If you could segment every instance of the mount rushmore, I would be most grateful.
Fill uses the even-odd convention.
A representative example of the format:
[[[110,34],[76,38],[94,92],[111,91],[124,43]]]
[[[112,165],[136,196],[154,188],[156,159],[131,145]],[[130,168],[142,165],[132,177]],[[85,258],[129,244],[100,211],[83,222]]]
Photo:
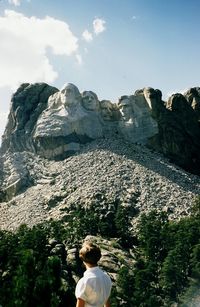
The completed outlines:
[[[13,96],[7,125],[2,140],[1,153],[3,154],[8,151],[14,152],[29,151],[49,159],[61,160],[78,151],[85,144],[95,139],[120,136],[129,142],[145,145],[163,154],[176,164],[191,172],[199,174],[200,170],[200,88],[191,88],[184,94],[173,94],[166,103],[162,99],[162,94],[160,90],[148,87],[137,91],[132,95],[125,95],[119,98],[118,103],[112,103],[108,100],[99,101],[97,95],[91,91],[85,91],[81,94],[75,85],[68,83],[60,90],[43,83],[22,84]]]
[[[130,95],[123,95],[116,103],[106,100],[99,100],[96,94],[91,91],[80,92],[74,84],[67,84],[60,90],[43,83],[22,84],[12,97],[10,111],[0,150],[0,229],[3,235],[2,247],[8,261],[8,266],[2,267],[1,278],[5,289],[8,283],[12,286],[19,274],[20,286],[24,295],[24,284],[32,286],[38,284],[44,294],[40,281],[47,280],[46,270],[55,275],[52,267],[44,265],[44,280],[41,265],[36,263],[36,253],[41,258],[42,252],[49,261],[55,257],[61,260],[61,269],[55,269],[60,273],[62,290],[74,292],[73,287],[82,274],[78,260],[78,247],[83,238],[95,240],[103,249],[101,266],[111,275],[116,291],[113,296],[120,302],[117,306],[126,304],[123,298],[127,285],[132,297],[133,290],[129,286],[136,285],[137,276],[146,277],[153,290],[149,295],[156,294],[160,303],[160,284],[154,280],[162,280],[162,275],[155,275],[153,270],[164,272],[163,267],[155,265],[154,255],[166,255],[164,265],[171,255],[177,259],[183,259],[188,248],[191,258],[182,263],[191,263],[192,255],[191,251],[197,251],[186,238],[195,238],[199,219],[193,224],[187,220],[181,224],[192,228],[177,228],[177,224],[165,222],[166,213],[170,221],[177,221],[192,214],[194,201],[200,193],[200,159],[199,155],[200,143],[200,88],[192,88],[184,94],[173,94],[166,103],[162,99],[161,90],[150,88],[141,89]],[[142,215],[151,213],[156,217],[155,224],[150,224],[146,218],[144,230],[149,239],[146,243],[152,242],[149,250],[153,252],[153,262],[148,258],[144,267],[143,261],[146,250],[142,249],[137,227]],[[31,262],[38,268],[38,275],[30,273],[30,268],[26,264]],[[165,245],[171,245],[172,239],[174,248],[167,255]],[[123,275],[125,283],[123,287],[117,285]],[[181,247],[183,254],[175,253],[177,246]],[[52,286],[47,291],[54,294]],[[52,285],[52,279],[48,276],[49,284]],[[45,228],[50,224],[55,228]],[[156,219],[162,216],[162,222]],[[167,231],[172,228],[172,235]],[[43,232],[48,240],[44,240]],[[20,265],[15,269],[17,261]],[[180,273],[179,267],[175,274]],[[25,274],[24,266],[28,268]],[[130,296],[126,296],[129,303]],[[178,244],[183,241],[183,246]],[[12,261],[14,266],[9,266]],[[152,281],[147,276],[152,276]],[[122,270],[127,267],[127,271]]]
[[[91,91],[80,92],[76,86],[70,83],[65,85],[60,91],[56,88],[43,83],[35,84],[22,84],[12,96],[10,112],[3,137],[0,152],[0,227],[13,229],[23,223],[33,225],[51,217],[59,219],[61,215],[78,204],[96,209],[104,208],[109,215],[110,209],[109,204],[120,201],[131,206],[131,199],[134,198],[136,211],[140,212],[153,209],[166,210],[175,218],[188,213],[193,198],[199,194],[200,152],[200,88],[192,88],[184,94],[173,94],[166,103],[162,99],[162,94],[160,90],[151,88],[138,89],[133,95],[124,95],[115,103],[108,100],[99,101],[97,95]]]

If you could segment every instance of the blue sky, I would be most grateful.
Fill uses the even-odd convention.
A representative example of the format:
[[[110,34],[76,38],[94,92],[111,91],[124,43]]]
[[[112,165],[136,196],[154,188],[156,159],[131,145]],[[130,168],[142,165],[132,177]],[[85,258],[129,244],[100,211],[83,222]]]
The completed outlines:
[[[200,50],[200,23],[199,14],[200,4],[199,0],[46,0],[0,0],[0,136],[4,129],[8,112],[11,93],[23,82],[46,82],[51,85],[61,88],[64,83],[71,82],[78,86],[79,90],[92,90],[98,95],[99,99],[109,99],[115,103],[122,94],[132,94],[135,90],[148,86],[160,89],[163,93],[164,98],[175,92],[181,92],[190,87],[199,86],[200,76],[199,78],[200,64],[199,58]]]

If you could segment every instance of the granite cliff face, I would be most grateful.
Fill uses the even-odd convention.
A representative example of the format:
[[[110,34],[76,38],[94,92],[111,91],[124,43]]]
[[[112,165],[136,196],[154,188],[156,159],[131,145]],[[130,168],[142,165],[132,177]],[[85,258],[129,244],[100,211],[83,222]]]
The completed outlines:
[[[16,92],[12,97],[11,102],[11,106],[7,124],[4,135],[2,139],[2,145],[1,149],[4,154],[7,151],[15,152],[27,150],[33,152],[35,152],[32,136],[33,131],[39,116],[46,107],[49,96],[58,91],[57,89],[48,85],[44,83],[40,83],[32,84],[25,83],[20,86]]]
[[[197,175],[200,173],[200,129],[199,124],[200,88],[194,88],[187,91],[184,95],[178,94],[172,95],[167,102],[162,101],[162,94],[160,90],[149,88],[138,90],[131,96],[123,95],[116,104],[106,100],[99,101],[97,95],[90,91],[79,92],[78,88],[72,84],[65,85],[60,91],[44,83],[38,84],[22,84],[13,97],[8,121],[2,141],[0,160],[0,206],[1,210],[0,225],[5,228],[14,228],[25,222],[30,225],[51,217],[60,219],[63,211],[70,212],[75,204],[81,203],[83,207],[88,206],[98,211],[98,205],[108,212],[113,210],[113,201],[119,202],[129,207],[134,197],[134,206],[137,213],[155,208],[169,212],[173,218],[190,213],[188,206],[199,192],[199,177],[190,175],[169,162],[176,164]]]
[[[200,157],[199,153],[200,147],[200,121],[198,115],[196,111],[188,102],[185,96],[181,94],[175,94],[170,97],[166,103],[155,103],[153,108],[154,116],[158,124],[158,129],[159,131],[157,135],[151,139],[149,145],[156,150],[162,153],[171,160],[170,161],[180,166],[188,171],[196,174],[200,174]]]
[[[49,159],[59,160],[63,159],[80,150],[81,146],[96,139],[109,137],[114,138],[118,135],[131,143],[137,143],[146,145],[163,154],[177,164],[189,171],[200,174],[200,128],[199,124],[200,118],[200,101],[199,88],[193,88],[187,91],[185,95],[177,94],[171,96],[167,102],[162,102],[162,94],[160,90],[155,90],[151,88],[145,88],[141,90],[137,90],[134,94],[129,96],[125,95],[120,98],[118,103],[114,104],[107,100],[99,101],[97,96],[94,92],[88,91],[81,93],[75,85],[71,84],[65,85],[60,91],[46,84],[23,84],[12,97],[12,103],[8,121],[2,141],[1,153],[27,151],[32,152]]]
[[[133,143],[138,142],[145,145],[151,137],[158,133],[158,126],[156,121],[152,116],[152,110],[151,101],[145,98],[143,92],[129,96],[122,96],[119,100],[118,104],[113,104],[107,100],[99,101],[97,95],[91,91],[85,91],[81,94],[76,86],[72,84],[68,84],[59,91],[51,87],[44,84],[39,84],[31,85],[23,84],[13,96],[11,110],[2,143],[2,152],[13,151],[27,151],[34,152],[44,157],[52,159],[62,159],[79,150],[81,145],[103,137],[120,135],[125,139]]]

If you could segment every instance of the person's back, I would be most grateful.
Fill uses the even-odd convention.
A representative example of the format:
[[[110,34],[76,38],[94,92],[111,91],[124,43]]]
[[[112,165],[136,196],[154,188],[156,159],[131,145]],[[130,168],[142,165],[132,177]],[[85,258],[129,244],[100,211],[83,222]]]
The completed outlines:
[[[77,284],[75,294],[77,298],[77,307],[101,307],[106,306],[106,307],[110,306],[108,299],[110,295],[111,287],[112,285],[110,277],[97,266],[97,263],[101,256],[100,249],[95,245],[90,243],[84,245],[79,254],[84,263],[86,267],[86,270],[83,277],[79,281]]]

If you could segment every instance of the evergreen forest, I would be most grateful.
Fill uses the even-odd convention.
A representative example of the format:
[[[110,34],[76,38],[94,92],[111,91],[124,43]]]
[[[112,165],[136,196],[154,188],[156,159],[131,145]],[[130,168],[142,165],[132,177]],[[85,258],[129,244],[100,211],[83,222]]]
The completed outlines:
[[[94,216],[91,210],[85,211],[78,206],[73,218],[66,217],[61,221],[49,221],[29,228],[25,225],[21,225],[15,232],[0,230],[0,305],[4,307],[29,307],[33,306],[42,307],[50,306],[54,307],[75,306],[75,298],[74,294],[76,283],[73,277],[73,272],[80,276],[84,273],[78,258],[75,266],[69,265],[66,260],[65,249],[60,253],[51,253],[49,241],[55,240],[60,243],[61,251],[63,246],[68,248],[79,247],[86,235],[93,235],[110,239],[115,238],[119,247],[128,252],[132,251],[135,259],[134,265],[130,266],[125,264],[119,270],[112,289],[111,302],[112,307],[122,306],[131,307],[135,306],[148,307],[171,306],[175,303],[179,306],[188,306],[187,304],[200,288],[200,196],[193,205],[191,215],[176,221],[170,220],[165,212],[152,211],[140,217],[137,229],[134,233],[131,229],[127,213],[121,209],[116,211],[115,215],[102,220],[99,215]]]

